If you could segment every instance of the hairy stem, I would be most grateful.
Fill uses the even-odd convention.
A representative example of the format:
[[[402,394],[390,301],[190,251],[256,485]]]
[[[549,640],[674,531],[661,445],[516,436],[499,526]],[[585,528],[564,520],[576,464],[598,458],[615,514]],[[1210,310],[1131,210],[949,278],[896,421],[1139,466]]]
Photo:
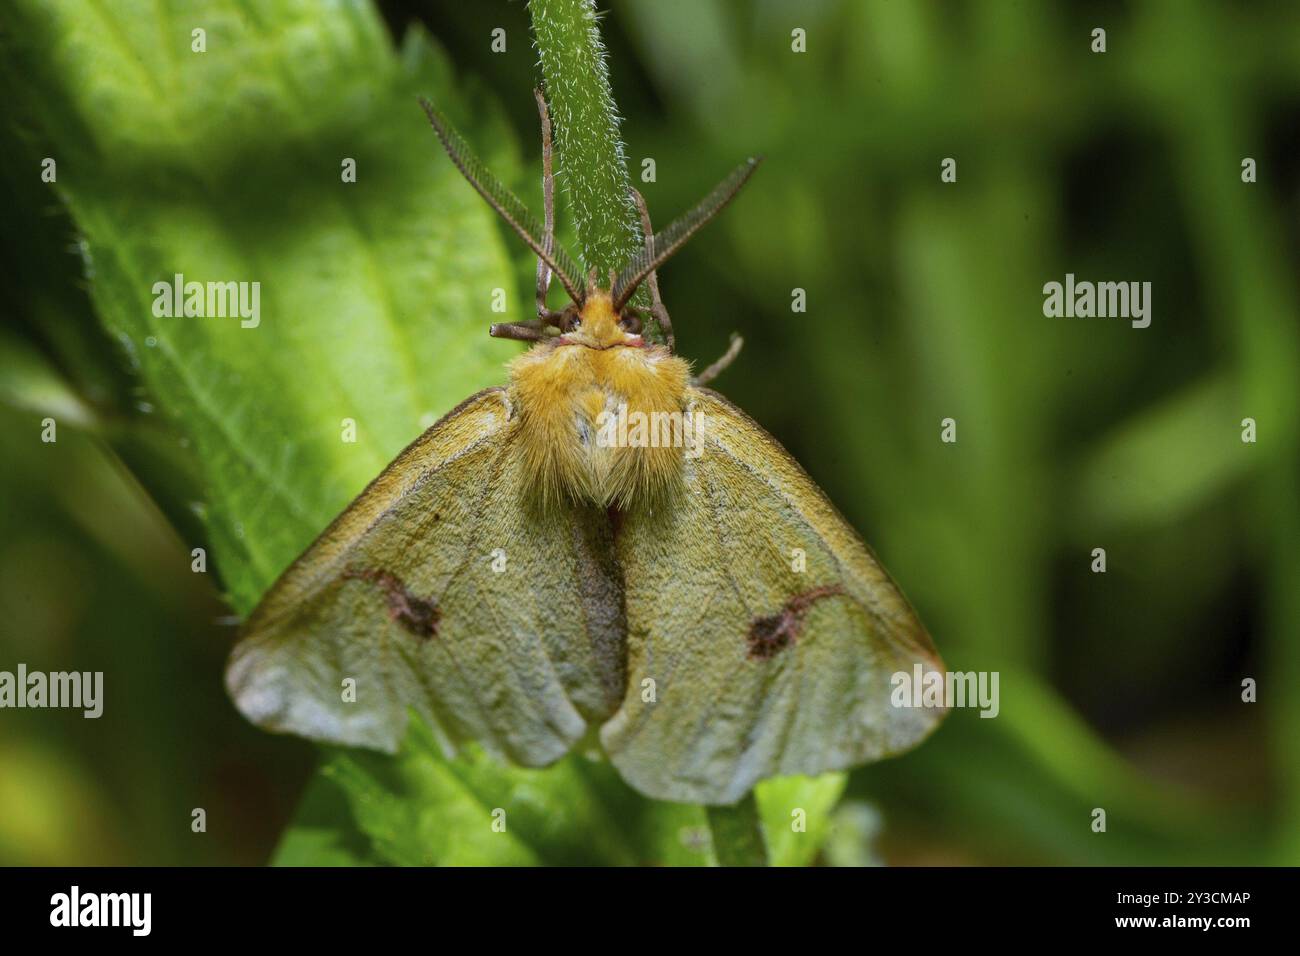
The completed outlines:
[[[554,129],[559,178],[564,186],[586,269],[595,268],[599,285],[607,285],[609,270],[622,268],[641,247],[643,242],[619,129],[619,118],[610,85],[605,49],[601,39],[593,0],[530,0],[529,7]],[[644,290],[638,290],[637,301],[643,304]]]
[[[712,833],[715,854],[721,866],[766,866],[768,861],[765,842],[755,797],[752,791],[733,806],[707,807],[707,817]]]

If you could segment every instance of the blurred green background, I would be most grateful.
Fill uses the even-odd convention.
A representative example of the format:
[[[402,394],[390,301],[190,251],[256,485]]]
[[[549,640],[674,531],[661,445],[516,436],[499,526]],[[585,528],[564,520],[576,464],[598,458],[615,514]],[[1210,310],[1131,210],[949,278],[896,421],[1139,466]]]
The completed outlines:
[[[830,784],[814,860],[838,863],[1300,864],[1300,701],[1300,490],[1300,7],[1288,3],[724,2],[614,1],[600,21],[630,169],[659,224],[682,211],[745,155],[768,157],[746,193],[660,275],[681,352],[703,366],[739,331],[747,347],[717,386],[787,445],[874,548],[917,607],[951,669],[1001,672],[999,718],[959,710],[918,750]],[[256,732],[229,705],[220,681],[236,623],[283,566],[419,430],[478,386],[498,382],[515,346],[487,339],[492,288],[507,287],[513,314],[529,313],[532,264],[454,174],[414,102],[417,92],[436,96],[482,155],[538,211],[537,56],[523,2],[4,2],[0,7],[4,94],[0,378],[0,668],[104,670],[106,713],[96,722],[67,711],[0,711],[0,864],[231,863],[303,862],[399,862],[402,836],[449,832],[437,778],[530,794],[545,831],[549,785],[587,789],[578,813],[637,823],[637,839],[537,835],[529,857],[436,856],[442,862],[671,862],[694,838],[691,820],[639,804],[598,766],[567,762],[549,778],[424,765],[399,771],[369,758],[321,754],[309,744]],[[188,278],[262,281],[262,325],[150,316],[151,284],[182,270]],[[1070,272],[1082,279],[1151,281],[1153,323],[1043,317],[1041,286]],[[380,793],[403,795],[379,824],[357,809]],[[339,443],[341,417],[359,421],[358,445]],[[209,550],[208,574],[191,573],[191,548]],[[341,158],[357,158],[357,183],[341,183]],[[940,443],[940,420],[957,420],[958,442]],[[39,440],[45,416],[58,421],[58,443]],[[957,159],[957,183],[939,181],[943,158]],[[1242,679],[1258,681],[1258,703],[1242,703]],[[1107,573],[1089,571],[1095,547],[1107,549]],[[1240,441],[1244,417],[1258,421],[1258,442]],[[1093,28],[1107,30],[1107,53],[1091,53]],[[194,807],[207,810],[208,832],[191,832]],[[42,182],[42,158],[57,160],[57,182]],[[792,29],[807,31],[807,53],[791,51]],[[1241,182],[1245,157],[1257,161],[1258,182]],[[807,312],[791,312],[793,289],[806,290]]]

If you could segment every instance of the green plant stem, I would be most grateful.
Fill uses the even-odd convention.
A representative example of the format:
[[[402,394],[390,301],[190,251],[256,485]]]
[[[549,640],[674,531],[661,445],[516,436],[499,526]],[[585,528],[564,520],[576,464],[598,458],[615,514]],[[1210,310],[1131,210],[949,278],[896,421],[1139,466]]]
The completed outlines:
[[[596,268],[599,284],[605,285],[609,270],[620,268],[642,245],[638,215],[630,193],[631,185],[619,132],[619,120],[611,91],[604,47],[600,37],[593,0],[530,0],[529,8],[545,81],[545,89],[554,127],[559,180],[567,193],[586,269]]]
[[[606,53],[599,34],[594,4],[591,0],[530,0],[529,8],[544,75],[558,162],[558,179],[564,184],[586,267],[595,271],[602,286],[611,270],[618,269],[634,255],[642,243],[639,219],[633,200],[606,63]],[[767,857],[756,801],[751,792],[733,807],[710,807],[707,811],[716,857],[723,866],[765,866]]]
[[[752,790],[734,806],[707,807],[707,817],[712,834],[714,851],[719,864],[723,866],[766,866],[768,862],[765,842],[755,796]]]

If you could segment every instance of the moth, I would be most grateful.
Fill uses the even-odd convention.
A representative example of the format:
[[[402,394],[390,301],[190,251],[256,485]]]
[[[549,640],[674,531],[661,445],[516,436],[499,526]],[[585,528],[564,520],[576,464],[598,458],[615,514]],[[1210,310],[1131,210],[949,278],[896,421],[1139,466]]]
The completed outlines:
[[[773,437],[718,393],[704,387],[734,356],[739,344],[697,376],[675,351],[671,320],[659,294],[656,270],[736,195],[758,163],[744,162],[692,209],[656,235],[637,193],[645,246],[602,285],[555,242],[551,128],[544,96],[537,93],[543,140],[543,224],[481,163],[436,107],[421,101],[438,138],[461,173],[537,256],[536,318],[491,326],[490,335],[533,343],[509,364],[509,383],[470,396],[405,449],[281,576],[249,619],[228,665],[227,686],[240,711],[263,728],[336,743],[396,752],[414,710],[450,755],[471,740],[498,757],[529,767],[547,766],[577,747],[600,747],[631,786],[654,799],[710,804],[734,803],[765,777],[837,770],[908,749],[934,728],[943,710],[891,705],[892,676],[943,670],[934,645],[896,585],[824,494]],[[679,421],[695,443],[612,441],[601,420],[636,413]],[[552,279],[571,300],[558,312],[546,307]],[[631,303],[642,283],[649,293],[649,313]],[[642,333],[649,318],[663,331],[664,345]]]

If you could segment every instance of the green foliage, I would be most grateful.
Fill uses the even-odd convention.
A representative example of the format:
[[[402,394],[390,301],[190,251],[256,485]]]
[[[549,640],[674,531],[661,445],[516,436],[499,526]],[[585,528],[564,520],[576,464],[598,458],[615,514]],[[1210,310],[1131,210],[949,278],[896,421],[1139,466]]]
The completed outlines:
[[[545,771],[505,766],[472,747],[453,761],[445,758],[423,724],[415,719],[401,753],[395,760],[368,751],[335,749],[329,753],[274,857],[278,865],[340,862],[409,865],[694,865],[762,863],[768,855],[773,865],[794,866],[811,864],[829,833],[830,812],[845,784],[845,775],[768,780],[739,808],[704,808],[647,800],[628,787],[608,763],[596,755],[571,754]],[[808,831],[797,831],[790,825],[794,808],[807,810]]]
[[[42,92],[41,139],[59,163],[58,189],[80,231],[95,309],[157,406],[193,448],[202,484],[191,492],[205,519],[217,565],[235,608],[246,613],[273,579],[405,444],[463,397],[498,379],[504,349],[484,334],[492,288],[511,286],[510,268],[488,211],[440,153],[416,103],[417,92],[435,95],[454,116],[469,109],[453,92],[448,66],[418,31],[396,54],[370,7],[346,4],[338,17],[321,18],[306,4],[246,5],[210,4],[204,13],[207,52],[191,53],[190,16],[176,13],[160,25],[146,9],[133,14],[77,4],[19,4],[20,64],[34,75],[18,89]],[[246,329],[237,318],[156,316],[153,285],[179,274],[194,282],[237,280],[260,284],[260,323]],[[356,183],[343,182],[344,159],[356,161]],[[355,421],[356,443],[342,441],[344,419]]]
[[[660,861],[663,854],[640,838],[637,814],[659,812],[623,785],[607,763],[574,755],[543,771],[508,767],[472,748],[454,761],[445,760],[422,724],[416,721],[401,755],[394,760],[363,751],[336,752],[323,764],[323,781],[338,788],[348,801],[348,815],[335,818],[335,825],[345,829],[350,818],[369,841],[376,861],[402,865],[480,865],[597,864],[620,865]],[[290,830],[277,862],[296,862],[291,851],[311,822],[309,818]],[[698,862],[708,861],[701,851]]]

